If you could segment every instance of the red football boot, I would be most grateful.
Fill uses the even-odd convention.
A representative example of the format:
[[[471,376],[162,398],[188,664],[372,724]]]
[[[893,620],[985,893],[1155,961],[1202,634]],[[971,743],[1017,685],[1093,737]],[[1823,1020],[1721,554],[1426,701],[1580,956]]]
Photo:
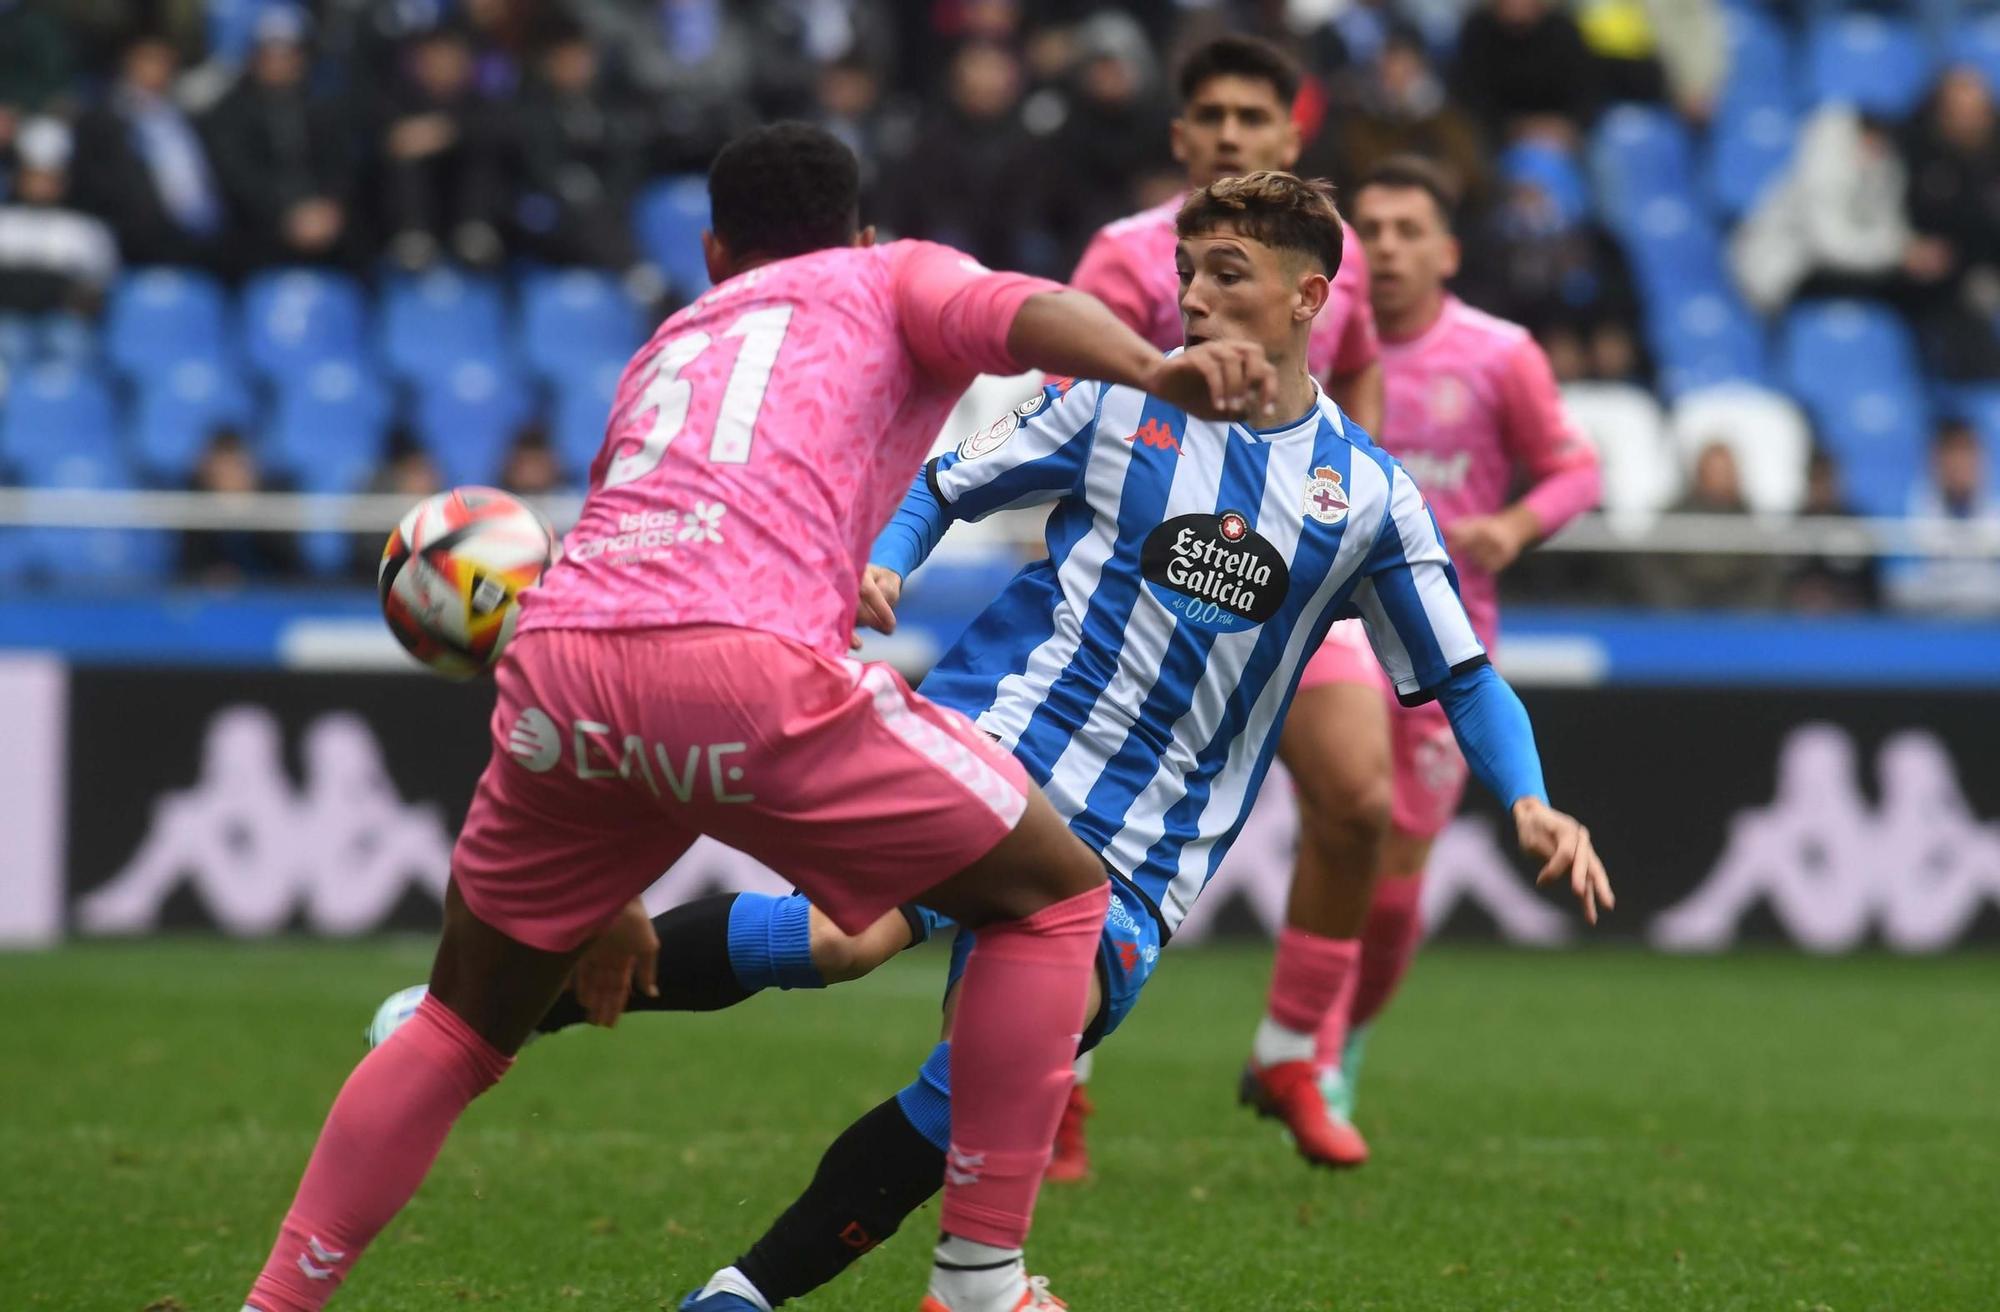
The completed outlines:
[[[1284,1124],[1300,1154],[1311,1164],[1339,1168],[1358,1167],[1367,1161],[1369,1151],[1365,1140],[1351,1124],[1331,1115],[1321,1094],[1311,1061],[1298,1060],[1278,1063],[1264,1069],[1247,1063],[1239,1085],[1239,1103],[1253,1108],[1259,1116],[1279,1120]]]
[[[1052,1182],[1075,1182],[1086,1178],[1090,1171],[1086,1127],[1087,1118],[1095,1111],[1083,1085],[1073,1084],[1056,1133],[1054,1151],[1045,1173],[1045,1180]]]

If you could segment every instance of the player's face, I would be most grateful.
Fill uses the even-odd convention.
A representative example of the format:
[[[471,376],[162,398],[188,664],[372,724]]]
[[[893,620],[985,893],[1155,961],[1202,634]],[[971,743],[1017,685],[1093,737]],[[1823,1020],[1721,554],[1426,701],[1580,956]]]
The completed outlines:
[[[1190,187],[1199,188],[1227,176],[1268,169],[1289,170],[1297,160],[1301,144],[1289,112],[1269,81],[1224,74],[1207,80],[1195,92],[1172,125],[1173,156],[1186,167]]]
[[[1459,270],[1459,248],[1432,196],[1420,187],[1364,187],[1356,198],[1351,220],[1367,255],[1372,303],[1379,316],[1394,317],[1440,296],[1446,281]]]
[[[1210,340],[1258,342],[1275,358],[1287,354],[1326,300],[1330,283],[1312,261],[1226,229],[1181,239],[1176,252],[1185,343],[1191,347]]]

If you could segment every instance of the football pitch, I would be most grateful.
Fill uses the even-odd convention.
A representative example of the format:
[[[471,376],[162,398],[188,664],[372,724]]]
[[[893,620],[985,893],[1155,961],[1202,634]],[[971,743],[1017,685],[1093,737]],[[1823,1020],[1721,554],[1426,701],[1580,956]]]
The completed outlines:
[[[1353,1175],[1307,1171],[1274,1129],[1233,1106],[1234,1079],[1263,997],[1265,950],[1178,949],[1097,1065],[1094,1181],[1046,1190],[1030,1255],[1077,1312],[1249,1312],[1260,1309],[1719,1309],[1947,1312],[2000,1306],[2000,957],[1811,959],[1775,953],[1677,961],[1612,950],[1554,956],[1457,947],[1430,950],[1373,1046],[1359,1117],[1377,1159]],[[6,1043],[0,1086],[0,1309],[236,1312],[376,1000],[424,973],[426,944],[242,946],[199,940],[0,956]],[[510,1080],[470,1109],[414,1204],[379,1240],[333,1307],[388,1312],[474,1308],[654,1312],[736,1256],[804,1182],[832,1133],[903,1083],[931,1045],[944,956],[932,946],[841,990],[760,998],[720,1015],[630,1017],[613,1033],[571,1031],[528,1050]],[[935,1203],[839,1283],[795,1306],[826,1312],[914,1310],[935,1222]]]

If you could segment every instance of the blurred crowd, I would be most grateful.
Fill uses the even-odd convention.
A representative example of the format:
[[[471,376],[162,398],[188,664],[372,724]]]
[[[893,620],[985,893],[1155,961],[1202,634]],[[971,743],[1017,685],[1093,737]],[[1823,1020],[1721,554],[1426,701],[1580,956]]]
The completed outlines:
[[[162,264],[204,270],[234,284],[261,269],[315,265],[374,281],[393,271],[587,266],[611,274],[656,317],[697,291],[660,266],[634,229],[635,202],[650,179],[701,171],[720,143],[749,123],[785,116],[817,121],[851,143],[864,162],[866,218],[889,232],[957,243],[991,265],[1066,277],[1095,228],[1182,188],[1168,145],[1173,61],[1194,41],[1230,29],[1279,39],[1310,73],[1297,113],[1308,143],[1300,168],[1347,185],[1387,155],[1414,150],[1444,162],[1464,195],[1462,296],[1537,332],[1563,381],[1613,409],[1625,391],[1668,397],[1630,244],[1605,223],[1583,162],[1607,106],[1655,105],[1701,135],[1721,112],[1733,57],[1724,0],[1178,0],[1122,5],[1043,0],[0,0],[0,313],[59,325],[94,315],[123,267]],[[1838,103],[1815,107],[1786,160],[1743,213],[1726,250],[1738,293],[1756,312],[1775,312],[1802,296],[1869,297],[1908,317],[1931,378],[1973,383],[2000,380],[2000,135],[1988,80],[1975,66],[1950,65],[1906,122]],[[1715,557],[1577,577],[1565,565],[1523,575],[1526,582],[1670,604],[1861,607],[1904,594],[1856,562]],[[1911,506],[1950,517],[1992,518],[1986,436],[1948,415]],[[1672,508],[1749,514],[1737,466],[1756,433],[1719,431],[1690,449]],[[283,543],[247,536],[190,548],[184,567],[200,578],[282,576],[297,567]],[[583,471],[557,456],[538,415],[524,424],[506,459],[507,477],[523,492],[575,485]],[[220,427],[192,474],[200,487],[263,487],[255,433]],[[1797,510],[1832,512],[1849,504],[1835,453],[1806,441]],[[424,443],[400,429],[372,485],[415,494],[439,480]],[[2000,610],[2000,569],[1966,568],[1951,586],[1918,585],[1922,604]],[[1797,26],[1852,7],[1833,0],[1729,0]],[[1927,31],[1963,22],[1962,4],[1932,0],[1916,8]]]

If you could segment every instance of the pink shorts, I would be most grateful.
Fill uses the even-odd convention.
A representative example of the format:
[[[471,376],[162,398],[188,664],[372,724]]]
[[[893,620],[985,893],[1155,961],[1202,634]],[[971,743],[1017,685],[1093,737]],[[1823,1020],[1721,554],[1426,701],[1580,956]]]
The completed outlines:
[[[562,952],[584,941],[671,866],[703,834],[761,860],[802,888],[842,929],[852,934],[987,854],[1021,820],[1030,786],[1020,765],[962,716],[926,702],[889,666],[834,660],[784,638],[742,628],[695,626],[633,631],[536,630],[516,637],[498,671],[492,752],[453,855],[453,877],[471,909],[484,921],[529,946]]]
[[[1301,676],[1300,691],[1331,684],[1361,684],[1377,688],[1389,705],[1393,782],[1391,820],[1396,830],[1420,838],[1436,838],[1456,815],[1462,800],[1468,771],[1442,707],[1434,702],[1414,707],[1403,707],[1369,644],[1361,621],[1351,620],[1334,624],[1321,648],[1310,658]]]

